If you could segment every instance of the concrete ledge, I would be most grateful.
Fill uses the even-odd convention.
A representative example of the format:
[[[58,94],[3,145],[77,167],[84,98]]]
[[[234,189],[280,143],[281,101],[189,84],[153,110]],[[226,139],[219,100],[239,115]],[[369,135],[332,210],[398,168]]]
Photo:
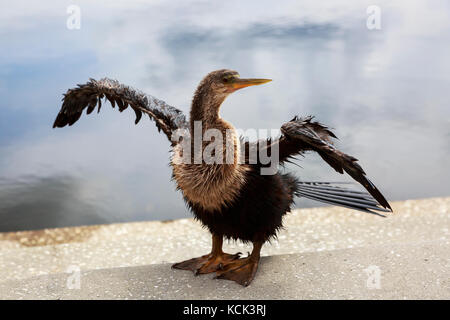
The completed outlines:
[[[297,210],[286,216],[284,223],[286,227],[279,235],[279,239],[263,246],[263,257],[258,274],[251,286],[245,289],[229,281],[211,279],[212,275],[195,277],[189,272],[170,269],[170,263],[180,261],[205,254],[210,250],[210,234],[191,218],[164,222],[156,221],[5,233],[0,233],[0,299],[240,299],[332,299],[339,298],[450,299],[450,197],[393,202],[395,214],[382,218],[342,208],[330,207]],[[380,290],[367,288],[368,274],[364,270],[371,266],[381,272]],[[80,269],[81,289],[67,289],[67,282],[71,275],[63,273],[74,267]],[[252,247],[232,242],[224,245],[225,252],[247,252]]]
[[[0,281],[25,279],[39,275],[65,272],[69,266],[78,266],[82,270],[105,269],[177,262],[207,253],[211,248],[211,236],[200,224],[192,219],[181,219],[167,222],[156,221],[76,227],[5,233],[0,233]],[[450,197],[392,202],[395,214],[383,218],[339,207],[326,207],[296,210],[285,217],[284,221],[285,229],[280,232],[278,239],[263,246],[262,255],[267,256],[346,249],[378,245],[404,244],[428,241],[450,241]],[[236,241],[224,244],[224,250],[231,253],[239,251],[245,253],[251,250],[251,246]]]
[[[266,257],[262,259],[258,273],[253,283],[247,289],[229,281],[212,279],[212,275],[204,275],[196,277],[190,272],[170,269],[170,264],[165,264],[96,270],[82,272],[80,276],[80,289],[67,289],[67,284],[70,274],[56,274],[34,277],[30,279],[0,283],[0,297],[4,299],[342,299],[450,299],[450,256],[449,243],[434,242],[392,246],[388,245],[359,248]],[[379,290],[376,282],[368,282],[369,276],[365,270],[369,267],[380,271]]]

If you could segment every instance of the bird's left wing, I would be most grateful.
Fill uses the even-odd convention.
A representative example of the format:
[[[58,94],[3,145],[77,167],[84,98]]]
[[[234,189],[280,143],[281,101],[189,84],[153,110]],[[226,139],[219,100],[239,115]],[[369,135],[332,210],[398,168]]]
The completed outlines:
[[[280,162],[289,161],[289,158],[309,150],[317,152],[321,157],[325,161],[338,172],[342,174],[346,172],[355,180],[361,184],[369,193],[372,197],[360,194],[357,195],[367,199],[359,199],[359,202],[369,201],[368,206],[377,207],[378,204],[385,209],[392,211],[389,203],[373,183],[367,178],[365,173],[361,166],[357,163],[357,159],[338,150],[333,146],[331,138],[337,138],[328,128],[317,122],[312,121],[312,117],[299,118],[297,117],[281,126],[282,137],[275,143],[278,143],[280,158]],[[318,186],[306,185],[312,192],[307,192],[316,198],[322,196],[324,200],[338,199],[335,197],[344,196],[353,201],[358,193],[353,192],[342,188]],[[339,192],[334,194],[332,192]]]
[[[169,105],[163,101],[111,79],[104,78],[100,80],[91,79],[85,84],[78,85],[76,88],[70,89],[64,94],[62,107],[58,114],[52,127],[59,127],[70,126],[80,118],[84,109],[87,109],[86,113],[89,114],[98,106],[98,113],[102,105],[102,99],[106,98],[114,108],[117,103],[120,113],[129,106],[133,109],[136,115],[135,125],[139,122],[143,113],[147,114],[155,123],[159,131],[162,130],[170,141],[173,132],[178,129],[188,128],[188,124],[182,111]]]

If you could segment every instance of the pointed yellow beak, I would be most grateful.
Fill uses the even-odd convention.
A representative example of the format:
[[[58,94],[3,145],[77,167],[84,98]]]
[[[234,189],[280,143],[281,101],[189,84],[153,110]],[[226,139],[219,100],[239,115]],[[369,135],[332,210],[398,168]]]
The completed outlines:
[[[235,91],[236,90],[246,87],[250,86],[263,84],[269,82],[273,80],[269,79],[244,79],[236,78],[231,84],[231,85]]]

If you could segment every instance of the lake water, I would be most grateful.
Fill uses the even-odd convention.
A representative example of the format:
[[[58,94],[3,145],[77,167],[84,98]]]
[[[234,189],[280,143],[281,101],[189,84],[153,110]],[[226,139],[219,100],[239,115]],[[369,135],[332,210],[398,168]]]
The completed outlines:
[[[236,69],[243,77],[272,78],[272,83],[240,91],[227,98],[220,114],[238,128],[276,129],[295,115],[315,115],[318,120],[334,128],[340,149],[358,158],[368,175],[390,201],[450,195],[450,3],[446,1],[379,1],[381,29],[367,29],[369,1],[260,1],[251,3],[242,1],[120,1],[114,4],[106,1],[76,1],[81,14],[80,29],[69,29],[67,9],[74,1],[27,2],[19,0],[2,7],[0,14],[0,191],[0,231],[7,231],[115,222],[181,218],[190,216],[170,177],[168,142],[147,119],[135,127],[133,111],[127,110],[122,114],[109,107],[82,119],[71,128],[51,129],[52,123],[60,107],[62,94],[69,88],[93,78],[110,77],[140,89],[188,112],[192,95],[199,81],[210,71],[222,68]],[[337,174],[312,153],[297,163],[302,167],[288,166],[287,170],[306,180],[350,181],[347,177]],[[298,200],[297,207],[321,205],[312,201]]]

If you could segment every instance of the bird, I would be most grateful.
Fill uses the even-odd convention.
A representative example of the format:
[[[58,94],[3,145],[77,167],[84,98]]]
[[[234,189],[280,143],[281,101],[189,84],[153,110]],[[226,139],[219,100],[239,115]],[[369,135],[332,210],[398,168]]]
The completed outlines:
[[[272,79],[241,78],[238,72],[230,69],[220,69],[209,73],[200,82],[193,96],[189,118],[180,110],[159,99],[112,79],[106,78],[99,80],[92,79],[69,90],[63,95],[62,106],[53,124],[53,129],[72,125],[79,120],[84,110],[90,115],[96,107],[99,113],[103,102],[109,101],[113,108],[117,105],[120,113],[131,106],[137,116],[134,124],[138,124],[144,113],[154,122],[158,130],[167,136],[171,153],[170,160],[173,180],[194,217],[211,233],[212,247],[210,252],[202,256],[173,264],[171,268],[192,271],[195,275],[214,273],[216,278],[230,280],[247,287],[255,277],[261,256],[261,249],[265,243],[277,238],[277,234],[283,227],[283,217],[293,208],[296,198],[302,197],[382,216],[393,211],[389,203],[378,189],[368,178],[356,158],[336,149],[333,139],[338,139],[330,128],[314,120],[312,116],[295,117],[281,125],[279,136],[250,141],[239,135],[233,125],[220,116],[220,110],[225,99],[234,92],[243,88],[268,83]],[[307,152],[315,152],[338,173],[346,173],[366,189],[361,191],[346,187],[343,183],[320,181],[304,181],[291,173],[286,173],[282,170],[285,164],[294,162]],[[233,240],[254,245],[246,258],[240,253],[225,253],[222,247],[224,240]],[[270,166],[259,156],[264,152],[277,154],[277,167],[270,175],[262,171]],[[217,134],[214,139],[204,139],[204,134],[210,132]],[[206,150],[216,161],[207,161]],[[226,139],[216,139],[221,133]],[[250,156],[252,150],[256,150],[256,156]],[[214,142],[215,146],[211,152],[210,144]]]

